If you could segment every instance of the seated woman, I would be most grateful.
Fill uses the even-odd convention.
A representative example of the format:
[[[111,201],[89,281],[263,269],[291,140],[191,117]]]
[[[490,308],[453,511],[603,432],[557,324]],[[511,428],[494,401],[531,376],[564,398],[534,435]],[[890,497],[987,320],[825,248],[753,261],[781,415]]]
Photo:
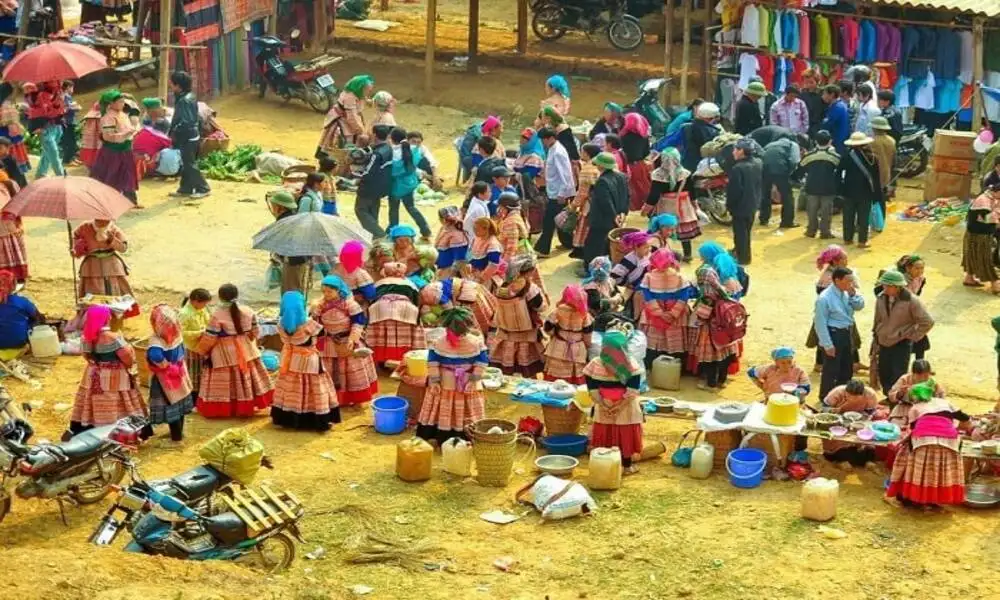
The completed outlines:
[[[612,264],[608,256],[601,256],[592,260],[589,266],[590,277],[583,279],[583,287],[587,294],[589,311],[596,318],[602,314],[620,310],[624,303],[624,298],[615,281],[611,276]]]
[[[640,295],[635,294],[645,275],[649,265],[649,260],[652,250],[651,237],[648,233],[638,232],[625,234],[620,242],[627,253],[612,269],[611,274],[617,285],[624,290],[623,294],[628,300],[624,308],[625,313],[631,316],[641,314],[642,300]]]
[[[497,236],[498,232],[496,222],[488,217],[481,217],[474,222],[474,237],[470,245],[466,273],[466,278],[478,283],[491,293],[494,291],[494,279],[497,274],[503,252],[503,248]]]
[[[451,437],[465,438],[465,428],[485,416],[485,395],[481,382],[489,358],[483,336],[475,328],[475,319],[469,310],[459,307],[449,309],[442,314],[441,325],[446,329],[446,336],[437,341],[428,353],[428,390],[418,418],[416,436],[442,444]]]
[[[687,351],[687,329],[690,317],[690,308],[688,301],[697,297],[697,289],[679,273],[680,267],[674,254],[668,249],[660,249],[652,254],[650,260],[650,269],[644,277],[638,291],[643,297],[643,308],[638,317],[639,328],[646,335],[647,347],[645,362],[647,368],[651,368],[653,361],[661,355],[667,355],[683,359]]]
[[[927,383],[933,385],[933,397],[938,398],[944,398],[947,391],[932,378],[933,373],[930,363],[924,359],[914,360],[910,373],[900,377],[889,391],[886,401],[892,408],[887,419],[903,429],[909,428],[908,414],[912,406],[910,399],[910,392],[916,384]]]
[[[831,390],[822,401],[822,408],[824,412],[839,414],[847,412],[857,412],[870,415],[877,407],[877,392],[859,380],[853,379],[844,385],[838,386]],[[863,466],[868,462],[875,460],[875,454],[874,449],[834,440],[823,440],[824,458],[831,462],[849,462],[855,466]]]
[[[609,330],[603,334],[600,355],[590,360],[585,369],[586,384],[595,405],[594,420],[591,433],[590,444],[591,448],[620,448],[625,474],[636,473],[637,469],[632,463],[632,455],[642,452],[643,444],[643,430],[644,416],[639,397],[642,367],[629,356],[627,349],[628,338],[621,330]]]
[[[914,386],[910,393],[914,403],[907,418],[913,427],[908,437],[903,440],[893,466],[885,496],[887,500],[897,500],[903,505],[933,510],[942,505],[963,503],[964,499],[964,489],[965,475],[959,450],[961,441],[954,421],[967,422],[970,417],[943,399],[933,397],[933,386],[925,382]]]
[[[467,235],[463,230],[462,216],[457,206],[447,206],[440,209],[438,213],[441,223],[441,227],[435,242],[435,248],[437,252],[436,268],[438,277],[447,277],[453,274],[460,274],[467,257],[469,244]]]
[[[550,336],[545,352],[544,372],[547,381],[563,380],[579,386],[585,382],[583,371],[587,365],[594,320],[588,309],[586,293],[581,286],[576,284],[565,287],[561,299],[544,324],[544,329]]]
[[[393,261],[404,265],[406,277],[419,289],[434,277],[424,277],[424,268],[421,264],[421,255],[415,244],[416,231],[411,225],[401,224],[390,228],[388,235],[393,244]]]
[[[0,270],[5,270],[11,272],[17,282],[23,282],[27,280],[29,275],[29,267],[22,218],[3,209],[19,190],[16,183],[10,180],[5,171],[0,168],[0,210]]]
[[[338,262],[333,267],[331,273],[341,279],[352,293],[354,299],[362,308],[366,308],[375,298],[375,285],[372,276],[364,266],[364,247],[361,242],[354,240],[345,243],[341,249]]]
[[[317,342],[325,376],[331,379],[337,394],[339,406],[357,405],[370,402],[379,389],[377,373],[371,350],[365,344],[364,337],[367,318],[363,309],[353,296],[346,282],[333,274],[322,279],[323,300],[313,309],[312,317],[323,326],[324,332]]]
[[[542,290],[530,279],[536,266],[532,258],[526,257],[518,260],[508,266],[504,283],[496,292],[497,309],[494,318],[495,334],[489,339],[490,363],[500,368],[507,375],[519,375],[532,378],[543,370],[542,315],[546,310],[548,302]]]
[[[419,291],[411,281],[404,277],[406,266],[398,262],[390,262],[383,267],[382,278],[376,283],[376,299],[369,308],[369,326],[366,339],[374,354],[373,359],[376,364],[383,364],[388,361],[400,361],[406,353],[413,349],[427,348],[424,330],[419,324]]]
[[[457,277],[450,277],[431,282],[420,291],[420,312],[422,324],[428,327],[439,326],[440,316],[446,311],[456,307],[466,308],[473,314],[475,321],[474,326],[485,339],[490,330],[495,310],[492,296],[481,285],[474,281]]]
[[[15,292],[17,284],[15,276],[12,272],[0,269],[0,350],[22,348],[27,345],[30,331],[37,324],[44,322],[44,318],[31,301]]]
[[[751,367],[748,371],[748,375],[753,383],[763,392],[763,398],[765,402],[770,395],[780,393],[790,393],[798,396],[801,402],[811,391],[811,384],[807,373],[795,364],[795,351],[790,347],[785,346],[776,348],[771,353],[773,364],[764,367]],[[786,391],[786,385],[789,389],[794,386],[794,391]]]

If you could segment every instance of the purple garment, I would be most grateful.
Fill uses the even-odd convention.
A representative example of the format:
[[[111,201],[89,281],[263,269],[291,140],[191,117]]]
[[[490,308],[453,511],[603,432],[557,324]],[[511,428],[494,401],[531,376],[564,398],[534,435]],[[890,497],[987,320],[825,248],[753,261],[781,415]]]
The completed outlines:
[[[889,47],[891,40],[891,35],[888,30],[890,27],[887,23],[879,22],[875,22],[877,44],[876,42],[876,59],[879,61],[888,61]]]
[[[891,39],[887,48],[887,54],[885,60],[892,62],[899,62],[901,58],[901,31],[899,27],[887,25],[888,32]]]

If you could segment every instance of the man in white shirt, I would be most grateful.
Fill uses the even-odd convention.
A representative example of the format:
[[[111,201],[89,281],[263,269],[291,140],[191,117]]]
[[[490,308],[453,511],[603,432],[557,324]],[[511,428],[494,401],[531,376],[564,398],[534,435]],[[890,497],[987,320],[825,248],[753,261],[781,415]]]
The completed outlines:
[[[470,245],[475,237],[474,224],[480,218],[490,218],[490,213],[489,208],[490,190],[488,184],[482,181],[478,181],[472,185],[469,205],[466,210],[463,225],[463,230]]]
[[[545,170],[546,190],[548,201],[543,222],[543,230],[534,247],[537,254],[542,257],[548,257],[551,251],[552,238],[555,232],[555,218],[561,211],[567,200],[575,197],[576,190],[571,161],[566,150],[557,139],[555,130],[547,127],[539,130],[538,134],[541,141],[546,150],[546,165]]]

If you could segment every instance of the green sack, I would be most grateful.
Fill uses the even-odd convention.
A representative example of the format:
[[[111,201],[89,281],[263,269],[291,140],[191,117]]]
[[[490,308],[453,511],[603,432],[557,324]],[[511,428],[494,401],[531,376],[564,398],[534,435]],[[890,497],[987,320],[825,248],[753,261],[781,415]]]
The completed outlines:
[[[249,485],[259,470],[264,453],[264,447],[262,443],[254,438],[243,428],[231,428],[223,431],[202,446],[198,455],[212,467],[244,485]]]
[[[574,210],[567,207],[562,210],[555,218],[555,223],[558,230],[567,233],[572,233],[576,229],[579,217],[578,213]]]

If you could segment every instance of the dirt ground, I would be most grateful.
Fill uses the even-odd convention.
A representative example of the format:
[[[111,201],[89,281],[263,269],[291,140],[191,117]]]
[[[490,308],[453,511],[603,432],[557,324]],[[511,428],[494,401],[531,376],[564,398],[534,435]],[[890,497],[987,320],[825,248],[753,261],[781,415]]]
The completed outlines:
[[[158,438],[141,449],[142,471],[148,478],[173,475],[198,464],[198,446],[226,426],[246,426],[263,441],[277,468],[259,476],[295,492],[309,507],[302,527],[308,539],[290,572],[269,578],[233,564],[193,563],[125,554],[120,546],[96,549],[85,542],[107,505],[68,509],[69,527],[62,525],[55,503],[14,499],[14,511],[0,526],[0,563],[5,565],[4,595],[30,600],[122,599],[146,596],[190,600],[314,600],[353,597],[348,587],[360,584],[374,588],[371,598],[621,599],[698,598],[987,598],[995,595],[993,564],[986,559],[999,551],[994,514],[960,508],[933,515],[895,509],[881,502],[882,471],[840,469],[821,460],[818,445],[811,447],[818,469],[841,482],[839,514],[832,525],[847,532],[848,538],[830,542],[799,516],[800,484],[768,482],[756,490],[736,490],[721,472],[697,482],[665,460],[648,462],[615,493],[595,493],[600,510],[592,517],[545,525],[533,513],[508,526],[489,525],[477,516],[493,508],[524,510],[513,503],[514,493],[532,477],[530,463],[521,463],[506,489],[487,488],[443,474],[437,458],[432,481],[406,485],[394,476],[395,445],[401,438],[374,434],[367,409],[345,410],[345,422],[326,435],[275,430],[265,415],[244,422],[190,418],[182,446]],[[147,210],[127,214],[119,223],[131,240],[132,282],[145,308],[161,300],[176,303],[189,288],[235,282],[255,304],[273,304],[278,297],[262,288],[266,254],[249,249],[251,235],[270,221],[262,200],[268,186],[215,182],[213,195],[198,206],[183,206],[168,197],[172,182],[143,182],[139,195]],[[986,412],[995,400],[994,335],[987,322],[1000,311],[1000,301],[986,293],[961,287],[961,228],[892,220],[868,250],[851,250],[851,264],[860,270],[868,300],[875,273],[905,252],[917,251],[926,258],[928,282],[923,298],[936,321],[929,357],[957,403],[971,413]],[[476,80],[445,72],[439,80],[439,105],[417,105],[416,63],[395,59],[375,62],[347,61],[338,67],[338,80],[367,71],[401,100],[397,118],[405,127],[420,128],[451,181],[456,159],[450,143],[460,131],[490,108],[507,115],[509,132],[517,131],[517,116],[539,101],[544,74],[497,70]],[[745,364],[763,364],[776,344],[795,345],[804,366],[812,366],[803,342],[810,323],[816,273],[813,260],[824,244],[792,232],[758,228],[755,233]],[[304,158],[311,157],[323,117],[303,107],[245,93],[213,102],[234,143],[253,142]],[[69,315],[71,275],[64,224],[32,219],[27,222],[29,254],[34,277],[26,291],[46,313]],[[38,373],[40,389],[5,380],[17,400],[41,404],[32,417],[41,437],[59,437],[83,367],[79,358],[65,357]],[[367,528],[412,540],[429,539],[435,546],[424,569],[408,570],[392,565],[349,565],[343,561],[345,539]],[[578,116],[597,115],[601,102],[631,93],[615,83],[576,82],[573,109]],[[644,428],[647,439],[664,441],[672,452],[689,422],[653,419]],[[543,262],[542,269],[552,291],[572,281],[575,264],[561,254]],[[486,412],[509,420],[538,411],[492,396]],[[720,397],[749,402],[760,395],[742,375]],[[678,398],[712,401],[686,379]],[[512,573],[499,572],[491,563],[504,555],[520,561]],[[731,243],[728,231],[711,225],[703,238]],[[917,201],[920,182],[913,182],[898,204]],[[142,318],[128,323],[128,334],[141,335],[149,329]],[[307,561],[302,556],[320,545],[328,551],[323,560]],[[341,196],[341,214],[352,215],[352,197]],[[871,309],[861,316],[861,331],[869,331]]]

